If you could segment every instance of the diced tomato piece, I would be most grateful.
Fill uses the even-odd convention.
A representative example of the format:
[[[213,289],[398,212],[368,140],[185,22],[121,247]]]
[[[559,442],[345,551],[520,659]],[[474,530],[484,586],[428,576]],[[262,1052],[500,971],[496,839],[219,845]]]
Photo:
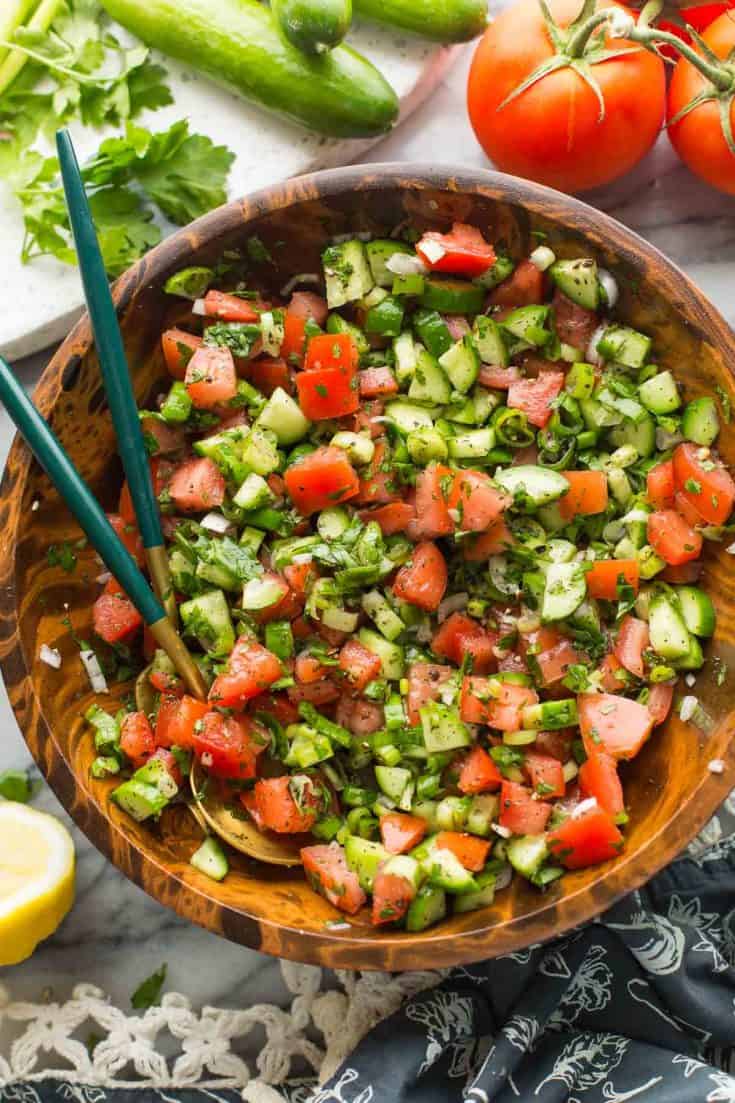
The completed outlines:
[[[535,835],[543,833],[552,811],[552,804],[535,798],[530,788],[514,782],[504,780],[501,787],[499,824],[515,835]]]
[[[552,302],[554,314],[554,328],[560,341],[585,352],[599,323],[598,315],[594,311],[587,309],[568,298],[561,290],[556,288]]]
[[[311,586],[318,576],[318,570],[313,560],[309,560],[303,562],[295,563],[285,566],[283,573],[286,581],[291,590],[297,594],[303,596],[307,593]]]
[[[154,457],[149,460],[149,465],[154,497],[159,498],[162,492],[167,489],[171,478],[175,470],[174,464],[169,460],[162,457]],[[130,492],[129,486],[126,479],[121,489],[118,507],[118,513],[126,525],[133,525],[137,527],[137,519]]]
[[[596,805],[573,814],[548,834],[548,845],[553,857],[569,869],[576,869],[598,864],[618,856],[623,849],[623,837],[609,814],[600,807]]]
[[[471,656],[473,673],[486,674],[491,672],[497,664],[493,648],[497,640],[497,634],[490,634],[475,620],[457,612],[452,614],[443,623],[435,634],[432,641],[432,650],[437,655],[450,659],[458,666],[466,655]]]
[[[559,511],[564,520],[570,520],[579,514],[590,515],[601,513],[606,509],[608,502],[608,487],[606,475],[601,471],[565,471],[561,473],[569,484],[569,490],[558,502]]]
[[[294,505],[302,515],[306,516],[354,497],[359,491],[359,479],[343,450],[333,446],[322,446],[305,456],[286,470],[284,477],[287,491]]]
[[[291,371],[286,361],[280,357],[276,358],[263,356],[248,362],[244,373],[247,379],[262,393],[269,396],[279,387],[289,393],[293,390]]]
[[[408,530],[410,537],[416,540],[434,538],[452,533],[455,527],[448,511],[447,498],[453,484],[454,473],[450,468],[437,464],[429,464],[416,478],[415,516]]]
[[[735,503],[735,483],[726,468],[710,454],[700,458],[701,449],[693,443],[683,443],[677,446],[673,457],[674,477],[676,489],[689,500],[708,524],[721,525],[727,521]]]
[[[210,410],[233,399],[237,392],[237,378],[232,353],[229,348],[217,346],[202,346],[193,355],[186,368],[185,383],[187,391],[195,407],[199,409]]]
[[[94,631],[103,640],[111,645],[128,640],[144,623],[141,615],[114,578],[109,580],[104,589],[94,603],[92,613]]]
[[[701,577],[704,565],[700,559],[677,565],[668,565],[662,570],[658,576],[660,580],[677,585],[696,584]]]
[[[247,701],[261,693],[281,677],[283,673],[281,663],[274,654],[250,637],[242,636],[237,641],[228,659],[226,672],[216,677],[209,691],[209,700],[218,706],[241,708]]]
[[[438,547],[429,540],[415,546],[411,559],[399,570],[393,583],[393,592],[399,600],[404,600],[430,612],[435,611],[443,598],[448,582],[448,573],[445,559]]]
[[[244,299],[238,296],[219,291],[213,290],[206,293],[204,300],[204,309],[207,316],[217,318],[227,322],[238,322],[251,323],[258,322],[260,315],[253,305],[252,300]]]
[[[160,455],[171,455],[181,451],[185,443],[185,436],[183,431],[180,427],[172,426],[157,418],[150,417],[141,419],[141,428],[150,453]]]
[[[259,712],[271,714],[284,726],[297,722],[299,716],[297,708],[288,698],[285,693],[265,693],[250,701],[249,712],[255,715]]]
[[[394,471],[390,462],[390,455],[384,441],[378,440],[375,445],[374,454],[369,464],[362,468],[357,501],[361,504],[377,505],[390,503],[398,497],[399,488]]]
[[[207,713],[194,729],[194,750],[207,772],[217,777],[242,780],[255,777],[257,768],[257,755],[266,749],[267,742],[257,731],[247,716],[235,717],[212,711]]]
[[[529,664],[537,669],[542,685],[548,686],[566,677],[569,667],[583,661],[569,639],[552,626],[545,626],[520,637],[520,648]]]
[[[503,777],[489,754],[482,747],[474,746],[461,761],[458,783],[459,790],[465,794],[473,794],[496,790],[502,785]]]
[[[673,507],[676,512],[680,514],[689,525],[696,529],[708,523],[701,513],[696,507],[691,496],[688,496],[679,491],[675,491]]]
[[[405,853],[417,846],[426,835],[428,827],[426,820],[418,816],[398,812],[381,815],[379,822],[381,838],[385,849],[394,854]]]
[[[564,797],[566,788],[566,784],[564,779],[562,763],[553,756],[530,750],[525,754],[524,767],[534,791],[537,795],[550,798]]]
[[[514,731],[522,728],[522,711],[525,706],[539,702],[535,691],[529,687],[516,684],[511,682],[474,676],[468,676],[463,679],[460,703],[461,718],[466,722],[485,724],[503,731]]]
[[[647,474],[647,498],[655,510],[668,510],[673,508],[675,491],[673,460],[667,460],[650,469]]]
[[[281,355],[288,360],[294,359],[300,362],[303,358],[305,342],[305,327],[308,320],[313,320],[317,325],[322,326],[326,320],[328,312],[326,301],[322,297],[310,292],[297,292],[293,294],[284,316],[284,323],[285,335],[281,347]]]
[[[366,902],[366,896],[360,887],[357,875],[348,867],[343,849],[335,843],[327,845],[320,845],[303,848],[300,853],[306,875],[313,888],[325,897],[335,907],[348,914],[356,914]]]
[[[631,615],[626,615],[620,625],[614,649],[616,656],[624,667],[638,678],[644,678],[645,668],[643,653],[648,648],[650,640],[648,627],[647,623]]]
[[[563,764],[570,759],[573,740],[576,734],[575,730],[566,729],[566,730],[538,731],[533,748],[543,754],[551,756]]]
[[[408,502],[398,501],[400,502],[390,502],[371,510],[361,510],[360,515],[361,520],[366,524],[374,520],[379,524],[384,535],[392,535],[404,531],[414,516],[414,507]]]
[[[167,748],[158,747],[151,756],[150,760],[158,760],[162,762],[165,768],[177,786],[181,786],[183,782],[183,778],[179,764],[173,754]]]
[[[637,560],[599,560],[593,561],[591,567],[586,575],[586,579],[588,594],[593,599],[618,600],[618,586],[619,580],[632,587],[633,591],[637,594],[639,585],[639,565]]]
[[[341,369],[351,377],[355,372],[359,358],[357,347],[352,337],[348,332],[339,334],[319,334],[310,338],[307,345],[304,367],[305,371],[333,369]]]
[[[361,644],[358,640],[353,638],[347,641],[342,647],[339,657],[339,664],[353,688],[358,692],[362,692],[368,684],[376,678],[380,672],[381,666],[380,658]]]
[[[345,690],[329,679],[323,679],[318,682],[292,686],[287,689],[289,700],[296,704],[306,700],[317,707],[332,703],[340,698]]]
[[[454,672],[451,666],[429,663],[414,663],[408,669],[408,681],[409,689],[407,701],[408,722],[414,726],[420,724],[420,717],[419,710],[426,704],[439,698],[441,688]]]
[[[355,380],[354,368],[348,367],[327,367],[298,373],[295,380],[298,396],[299,404],[305,416],[315,421],[340,417],[354,412],[359,407],[359,396]],[[310,341],[309,350],[314,343],[323,338],[315,337]]]
[[[602,810],[613,816],[617,816],[624,811],[624,797],[622,785],[618,773],[616,759],[603,752],[591,755],[579,768],[579,783],[584,797],[594,797]]]
[[[600,685],[603,690],[610,693],[616,693],[623,690],[630,681],[629,674],[614,654],[610,652],[603,659],[598,669],[600,676]]]
[[[398,392],[398,384],[394,375],[390,368],[386,366],[376,366],[360,371],[358,375],[360,396],[368,398],[384,395],[391,395]]]
[[[515,542],[512,534],[502,516],[492,523],[487,531],[467,538],[462,541],[461,550],[463,558],[469,562],[483,562],[493,555],[500,554]]]
[[[144,712],[140,711],[126,714],[121,723],[120,748],[136,769],[144,764],[151,756],[156,748],[156,740],[148,718]]]
[[[182,697],[168,696],[162,697],[156,719],[155,736],[157,745],[167,748],[177,746],[184,750],[192,750],[194,746],[194,732],[197,725],[209,711],[209,706],[188,695]]]
[[[652,718],[647,708],[635,701],[613,694],[586,693],[578,696],[579,724],[587,756],[600,752],[609,754],[616,759],[630,759],[636,756],[649,736],[652,728]]]
[[[373,926],[379,926],[387,924],[400,922],[405,916],[416,893],[415,885],[405,877],[401,875],[378,870],[374,880],[371,916],[371,922]]]
[[[195,352],[202,346],[202,338],[173,327],[162,334],[162,350],[168,373],[175,379],[183,381],[185,377],[187,365]]]
[[[698,558],[702,549],[703,537],[674,510],[657,511],[649,515],[647,527],[648,541],[658,555],[671,565],[677,566]]]
[[[302,612],[304,603],[302,598],[292,592],[284,578],[280,575],[271,571],[266,571],[261,577],[262,581],[267,581],[278,585],[281,596],[270,605],[254,613],[253,615],[258,624],[265,624],[275,620],[291,620]]]
[[[522,379],[520,368],[514,365],[507,367],[503,367],[483,364],[480,369],[478,380],[479,383],[489,388],[506,390],[514,383]]]
[[[646,706],[651,717],[653,727],[660,725],[666,720],[670,711],[674,694],[674,685],[660,683],[649,687],[649,695]]]
[[[183,512],[201,512],[211,510],[220,506],[224,500],[226,489],[225,479],[215,462],[209,456],[189,460],[177,467],[169,484],[169,492],[175,507]]]
[[[116,534],[138,565],[142,565],[145,560],[145,553],[141,536],[136,523],[127,521],[119,514],[107,514],[108,521]]]
[[[150,683],[159,693],[176,696],[183,696],[184,690],[184,684],[182,679],[176,674],[168,671],[156,670],[152,670],[149,676]]]
[[[543,303],[545,298],[544,283],[544,275],[530,260],[524,259],[516,267],[512,274],[492,291],[489,297],[489,302],[492,306],[512,308]]]
[[[459,515],[458,528],[470,531],[485,531],[493,524],[510,503],[510,497],[493,487],[489,477],[481,472],[470,470],[456,472],[447,500],[447,505],[450,510],[456,510]]]
[[[478,228],[459,222],[454,222],[451,232],[444,234],[434,231],[425,232],[416,245],[416,252],[426,265],[433,271],[452,273],[470,278],[480,275],[495,263],[496,255],[493,246],[485,240]]]
[[[317,818],[322,806],[322,798],[312,779],[308,775],[280,776],[281,777],[258,779],[254,788],[256,809],[259,817],[265,828],[280,834],[301,834],[310,830]],[[294,799],[293,792],[299,793],[299,803]]]
[[[437,848],[450,850],[465,868],[472,872],[479,872],[485,865],[491,844],[490,840],[485,840],[464,832],[446,831],[440,831],[436,837],[435,844]]]
[[[328,674],[330,668],[321,663],[317,658],[307,651],[297,656],[294,665],[294,676],[297,682],[301,684],[306,685],[318,682]]]
[[[552,401],[560,392],[564,384],[564,373],[552,370],[540,372],[536,379],[524,379],[511,383],[508,391],[507,406],[521,410],[533,426],[544,428],[553,413]]]

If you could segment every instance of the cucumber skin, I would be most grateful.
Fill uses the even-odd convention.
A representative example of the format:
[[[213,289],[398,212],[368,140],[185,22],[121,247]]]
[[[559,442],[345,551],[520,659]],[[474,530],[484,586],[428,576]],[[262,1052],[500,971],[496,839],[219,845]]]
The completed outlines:
[[[282,37],[269,10],[255,0],[221,0],[214,8],[209,0],[102,0],[109,15],[150,46],[207,74],[213,81],[283,117],[331,137],[370,137],[387,132],[397,119],[399,106],[395,92],[374,66],[345,45],[319,58],[308,58]]]
[[[271,11],[281,31],[292,45],[307,55],[317,55],[335,47],[343,40],[350,26],[352,15],[352,0],[271,0]]]
[[[487,0],[354,0],[356,14],[365,19],[398,27],[426,38],[445,43],[469,41],[483,32],[487,24]]]

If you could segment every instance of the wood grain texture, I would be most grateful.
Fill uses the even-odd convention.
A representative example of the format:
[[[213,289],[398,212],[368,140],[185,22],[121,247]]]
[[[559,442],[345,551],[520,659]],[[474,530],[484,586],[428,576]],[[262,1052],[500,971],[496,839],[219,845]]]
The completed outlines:
[[[624,855],[612,864],[569,874],[542,895],[520,878],[488,909],[456,917],[420,935],[372,930],[361,915],[345,931],[326,928],[335,911],[308,888],[300,871],[267,867],[233,855],[231,876],[217,885],[187,864],[200,833],[187,813],[172,808],[152,827],[134,824],[109,802],[110,784],[89,779],[93,742],[78,718],[92,696],[68,629],[69,620],[78,635],[88,634],[99,566],[87,551],[73,576],[46,564],[47,545],[79,533],[22,442],[15,440],[0,489],[0,524],[6,551],[0,562],[0,663],[19,724],[41,770],[81,829],[124,873],[160,901],[200,925],[267,953],[333,967],[396,970],[446,966],[507,953],[560,934],[590,919],[650,877],[683,849],[735,784],[735,709],[730,680],[718,688],[708,662],[693,688],[716,723],[708,736],[672,718],[625,771],[631,815]],[[257,233],[276,261],[256,267],[257,282],[276,292],[294,272],[318,272],[320,251],[329,237],[348,231],[367,231],[385,236],[406,218],[419,228],[446,229],[454,218],[473,223],[517,256],[529,250],[532,230],[542,230],[560,257],[590,250],[617,278],[621,287],[620,318],[653,336],[658,364],[672,369],[685,384],[687,399],[720,385],[732,394],[735,339],[721,316],[681,272],[638,236],[584,204],[535,185],[490,173],[386,165],[338,170],[293,180],[213,212],[160,245],[116,284],[115,295],[139,400],[151,393],[164,374],[157,336],[183,308],[160,291],[165,279],[183,264],[211,262]],[[82,320],[50,363],[36,391],[35,400],[106,507],[114,507],[122,478],[87,321]],[[717,606],[718,632],[711,649],[735,670],[735,573],[721,545],[708,546],[705,582]],[[41,643],[59,647],[66,661],[58,672],[37,661]],[[720,444],[725,461],[735,464],[735,438],[726,428]],[[725,760],[725,773],[713,775],[706,766],[714,757]]]

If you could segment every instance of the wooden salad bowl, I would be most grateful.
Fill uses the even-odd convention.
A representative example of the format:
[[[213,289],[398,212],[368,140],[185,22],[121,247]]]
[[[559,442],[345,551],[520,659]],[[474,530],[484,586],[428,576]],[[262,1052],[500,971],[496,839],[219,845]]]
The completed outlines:
[[[332,929],[343,918],[309,888],[301,870],[266,866],[233,854],[231,874],[218,884],[188,865],[201,833],[182,808],[167,810],[157,824],[136,824],[109,801],[112,782],[91,780],[88,770],[94,755],[92,736],[80,717],[93,698],[74,640],[88,636],[100,565],[85,548],[73,574],[47,562],[48,546],[80,538],[69,514],[25,446],[16,437],[0,489],[0,526],[5,550],[0,562],[0,662],[13,708],[34,758],[66,809],[92,842],[138,885],[183,916],[234,941],[276,956],[333,967],[397,970],[443,967],[511,952],[562,933],[594,917],[671,861],[695,836],[735,784],[735,704],[729,676],[718,686],[714,664],[708,660],[693,689],[713,720],[708,734],[672,716],[623,772],[630,813],[624,853],[616,861],[567,875],[542,894],[519,877],[486,909],[456,916],[421,934],[371,929],[366,913]],[[658,364],[672,369],[684,384],[687,398],[721,388],[732,394],[735,337],[718,312],[688,278],[645,241],[600,212],[552,190],[490,172],[386,164],[329,171],[280,184],[216,210],[166,240],[117,281],[115,294],[139,402],[158,393],[165,375],[159,340],[162,329],[180,319],[187,306],[162,292],[165,279],[185,264],[211,264],[257,235],[273,259],[252,262],[253,282],[276,293],[295,273],[319,272],[319,253],[331,237],[351,231],[387,236],[401,222],[445,231],[455,218],[475,225],[517,257],[528,253],[539,232],[560,257],[590,252],[617,277],[621,291],[620,318],[653,336]],[[36,401],[106,509],[115,510],[122,476],[88,321],[84,316],[49,364],[35,394]],[[719,625],[709,651],[735,670],[735,574],[723,544],[708,545],[704,584],[715,602]],[[43,643],[60,649],[64,665],[56,671],[38,660]],[[735,465],[735,434],[725,427],[719,442],[725,461]],[[725,761],[723,774],[707,768],[716,758]],[[131,691],[129,684],[114,688],[118,699]]]

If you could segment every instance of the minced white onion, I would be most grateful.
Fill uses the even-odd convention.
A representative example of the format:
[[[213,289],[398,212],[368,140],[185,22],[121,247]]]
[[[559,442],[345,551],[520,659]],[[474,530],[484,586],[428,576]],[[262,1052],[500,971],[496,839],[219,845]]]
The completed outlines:
[[[619,290],[617,282],[612,274],[603,267],[598,270],[598,279],[603,289],[607,303],[608,309],[613,309],[618,301],[619,295]]]
[[[431,639],[433,634],[431,626],[428,622],[419,625],[416,631],[416,638],[421,643],[428,643]]]
[[[510,829],[506,827],[499,824],[492,824],[492,828],[496,834],[503,838],[509,838],[512,833]]]
[[[594,365],[600,365],[602,362],[602,358],[597,351],[597,345],[608,327],[607,323],[601,323],[594,332],[589,342],[586,352],[586,360]]]
[[[40,500],[36,499],[32,502],[31,507],[31,512],[37,512],[40,508]]]
[[[455,525],[459,525],[462,519],[460,511],[457,509],[450,508],[446,511]]]
[[[685,682],[688,687],[694,686],[696,682],[696,678],[692,673],[688,673],[685,677]]]
[[[108,686],[96,655],[93,650],[85,650],[80,652],[80,657],[87,673],[93,690],[97,693],[103,693],[107,691]]]
[[[217,511],[213,511],[206,514],[200,523],[202,527],[208,531],[219,534],[225,534],[232,526],[225,516]]]
[[[686,695],[681,702],[679,712],[680,719],[684,722],[688,722],[693,716],[698,706],[698,700],[696,696],[690,695]]]
[[[355,239],[365,242],[370,241],[373,235],[370,231],[363,231],[361,232],[353,232],[336,235],[333,235],[330,239],[330,243],[336,245],[342,244]]]
[[[517,625],[518,631],[524,634],[535,631],[541,626],[541,620],[539,614],[524,607],[520,615],[517,620]]]
[[[571,813],[571,817],[574,818],[581,816],[597,807],[597,801],[593,796],[587,799],[582,801],[574,807]]]
[[[469,594],[466,592],[459,592],[448,597],[441,601],[437,609],[437,621],[441,624],[452,613],[465,608],[469,600]]]
[[[554,264],[556,260],[555,254],[548,246],[540,245],[529,256],[530,261],[539,271],[544,272]]]
[[[673,433],[658,425],[655,431],[656,448],[660,451],[665,451],[675,446],[683,441],[683,436],[679,433]]]
[[[720,759],[712,759],[708,764],[708,771],[714,774],[720,774],[724,773],[725,767],[724,761]]]
[[[294,288],[300,284],[314,284],[318,285],[321,279],[317,273],[298,273],[291,278],[280,290],[280,294],[284,297],[290,295]]]
[[[207,312],[205,307],[205,303],[204,299],[200,298],[194,301],[191,308],[191,312],[196,315],[206,316]]]
[[[95,581],[102,585],[106,585],[113,577],[110,571],[103,571],[96,577]]]
[[[386,262],[386,268],[392,273],[399,276],[418,275],[422,275],[428,273],[428,268],[418,256],[402,253],[393,253]]]
[[[499,870],[495,880],[494,887],[495,891],[500,891],[508,886],[512,880],[513,872],[512,868],[509,864],[504,866]]]
[[[305,564],[311,562],[313,558],[312,554],[308,552],[300,553],[292,556],[292,563],[299,565]]]
[[[431,239],[423,241],[421,248],[430,263],[435,264],[444,257],[447,251],[442,244]]]
[[[202,766],[206,768],[210,768],[213,763],[213,759],[211,754],[205,751],[201,756],[201,760]]]
[[[42,644],[39,651],[39,659],[47,665],[55,669],[59,669],[62,664],[62,656],[58,650],[50,647],[46,644]]]
[[[735,543],[730,544],[732,545],[727,546],[727,548],[725,549],[728,554],[735,555]]]
[[[632,509],[621,519],[621,523],[626,524],[634,522],[642,522],[647,523],[649,515],[645,510],[639,509]]]

